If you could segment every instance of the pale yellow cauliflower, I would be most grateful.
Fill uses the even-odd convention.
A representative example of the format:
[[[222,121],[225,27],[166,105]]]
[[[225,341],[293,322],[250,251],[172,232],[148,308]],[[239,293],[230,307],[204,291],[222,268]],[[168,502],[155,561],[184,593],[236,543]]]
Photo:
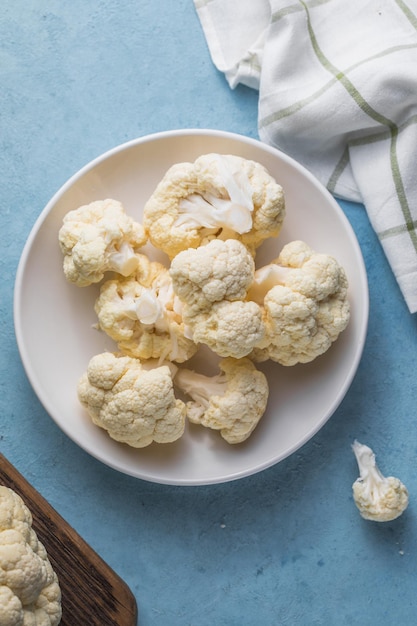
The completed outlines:
[[[172,260],[169,272],[172,279],[175,294],[194,311],[205,310],[215,303],[225,300],[233,301],[244,299],[248,290],[254,279],[255,264],[252,257],[243,244],[236,240],[230,239],[225,241],[219,240],[213,240],[205,246],[201,246],[195,249],[191,248],[180,253]]]
[[[264,414],[267,406],[269,390],[268,383],[265,375],[256,369],[255,365],[247,358],[239,359],[227,358],[220,361],[219,365],[221,372],[217,375],[211,377],[183,368],[179,368],[173,382],[186,394],[192,399],[187,404],[187,417],[191,422],[219,431],[222,437],[230,444],[236,444],[245,441],[251,434]]]
[[[317,253],[302,241],[293,241],[285,246],[276,260],[256,271],[254,281],[248,292],[247,298],[263,307],[265,331],[265,335],[251,355],[258,362],[270,359],[286,366],[309,362],[325,352],[347,326],[350,318],[350,308],[347,294],[348,288],[348,281],[343,267],[330,255]]]
[[[56,574],[52,567],[45,549],[32,527],[32,516],[27,506],[16,492],[4,486],[0,486],[0,626],[56,626],[60,623],[62,614],[61,601],[61,592]]]
[[[381,522],[392,521],[401,515],[408,506],[409,499],[408,492],[404,484],[397,478],[391,476],[387,477],[383,476],[376,464],[375,455],[371,448],[355,440],[352,446],[358,465],[360,476],[353,484],[352,488],[354,501],[362,517],[367,520]]]
[[[243,242],[253,254],[262,242],[269,237],[277,236],[281,229],[285,213],[285,202],[282,188],[261,164],[233,155],[222,155],[213,153],[200,156],[194,163],[187,162],[175,164],[167,172],[145,205],[143,223],[150,240],[155,247],[162,250],[171,258],[184,250],[201,246],[216,238],[224,240],[234,238]]]
[[[147,240],[143,226],[127,215],[121,203],[112,199],[106,199],[93,202],[68,212],[64,217],[63,224],[59,232],[59,245],[64,256],[63,267],[65,276],[67,280],[81,287],[100,282],[106,272],[115,272],[124,276],[128,276],[136,270],[138,263],[137,255]]]
[[[78,394],[80,402],[86,409],[94,424],[102,428],[115,440],[136,448],[141,448],[149,445],[153,442],[160,443],[174,442],[183,435],[185,426],[186,408],[182,401],[175,398],[172,377],[176,370],[174,366],[152,364],[151,369],[145,369],[151,364],[142,364],[140,360],[127,356],[106,352],[95,356],[90,360],[87,370],[78,383]]]
[[[173,291],[172,283],[168,270],[160,263],[149,260],[141,254],[139,270],[133,276],[125,278],[121,277],[106,281],[101,285],[100,292],[95,304],[95,311],[98,317],[99,328],[108,334],[117,344],[119,350],[130,356],[143,359],[152,358],[180,362],[184,362],[196,353],[197,346],[191,339],[185,336],[185,329],[182,314],[182,304]]]
[[[184,321],[188,329],[192,329],[191,334],[194,342],[208,346],[213,352],[222,357],[233,357],[238,359],[250,355],[254,349],[262,340],[265,334],[265,327],[263,320],[261,307],[254,302],[248,302],[240,301],[223,301],[215,304],[209,309],[189,317],[186,311],[184,315]]]
[[[197,344],[205,344],[221,357],[241,358],[249,354],[264,336],[264,329],[261,307],[257,303],[245,301],[246,294],[254,279],[254,262],[245,245],[234,239],[224,241],[216,239],[195,249],[191,248],[178,254],[171,262],[170,274],[174,291],[183,304],[182,314],[187,335]]]

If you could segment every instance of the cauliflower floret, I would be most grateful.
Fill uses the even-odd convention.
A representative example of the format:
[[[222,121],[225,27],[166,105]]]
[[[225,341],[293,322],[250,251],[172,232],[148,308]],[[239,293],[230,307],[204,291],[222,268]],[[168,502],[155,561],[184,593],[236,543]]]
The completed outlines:
[[[394,520],[402,514],[409,504],[408,492],[405,486],[398,478],[383,476],[376,464],[375,455],[371,448],[355,440],[352,446],[359,468],[360,476],[352,485],[354,501],[361,515],[364,519],[381,522]]]
[[[197,344],[205,344],[221,357],[230,357],[241,358],[249,354],[264,336],[264,327],[261,307],[254,302],[245,302],[246,293],[254,278],[254,261],[245,246],[237,240],[230,239],[225,241],[213,240],[204,246],[195,249],[191,248],[178,254],[172,261],[170,271],[174,291],[183,303],[182,315],[185,326],[184,332]]]
[[[285,213],[285,202],[282,188],[261,164],[233,155],[207,154],[201,156],[193,163],[188,162],[175,164],[169,169],[144,207],[144,227],[153,245],[162,250],[171,258],[190,247],[195,248],[205,244],[214,238],[225,239],[235,238],[240,240],[254,253],[257,247],[267,238],[278,235],[281,229]]]
[[[25,540],[36,553],[39,548],[39,543],[35,532],[32,527],[32,517],[31,512],[17,493],[0,485],[0,531],[7,529],[12,529],[16,530],[23,536]]]
[[[303,241],[295,241],[285,245],[277,260],[255,271],[255,279],[248,293],[247,298],[263,306],[266,332],[264,338],[253,352],[253,358],[258,362],[270,359],[286,366],[309,362],[325,352],[347,326],[351,314],[347,296],[348,282],[344,270],[333,257],[315,252]]]
[[[191,248],[180,253],[172,260],[169,272],[172,280],[174,290],[178,297],[193,311],[206,310],[211,307],[213,303],[225,300],[232,301],[244,299],[249,288],[253,281],[255,268],[253,258],[242,243],[236,240],[230,239],[225,241],[219,240],[213,240],[205,246],[201,246],[195,249]]]
[[[90,285],[101,281],[105,273],[111,271],[127,276],[135,272],[139,262],[137,256],[141,247],[145,245],[147,238],[143,226],[127,215],[121,203],[112,199],[106,199],[88,204],[71,211],[65,215],[62,226],[59,232],[59,244],[64,257],[64,273],[67,280],[81,287]]]
[[[158,443],[171,443],[183,435],[185,424],[186,407],[182,401],[175,398],[173,387],[172,377],[176,370],[175,366],[166,364],[146,369],[140,360],[127,356],[107,352],[95,356],[90,360],[87,371],[80,380],[78,386],[79,400],[87,410],[94,424],[106,430],[111,438],[136,448],[141,448],[149,445],[154,441]],[[146,367],[153,365],[148,363]]]
[[[263,322],[262,310],[260,306],[254,302],[236,301],[223,301],[215,304],[209,309],[198,314],[190,316],[185,312],[183,318],[187,329],[196,344],[204,344],[219,356],[226,357],[242,358],[250,354],[262,340],[265,334],[265,326]]]
[[[99,296],[95,304],[95,310],[98,317],[99,327],[117,343],[119,350],[130,356],[143,359],[157,358],[170,361],[183,362],[195,354],[197,347],[191,339],[186,337],[181,303],[174,293],[169,272],[161,263],[142,260],[137,274],[131,277],[108,280],[102,284]]]
[[[249,437],[259,422],[266,409],[269,391],[268,383],[265,375],[256,369],[255,365],[248,359],[239,359],[227,358],[220,361],[219,365],[221,373],[212,377],[206,376],[184,368],[179,368],[173,382],[186,394],[192,399],[187,404],[187,417],[192,422],[215,430],[219,430],[221,435],[228,443],[233,444],[241,443]]]
[[[8,586],[4,585],[0,585],[0,624],[8,626],[23,626],[23,608],[20,600]]]
[[[43,544],[38,541],[36,534],[32,527],[32,517],[30,511],[17,493],[6,487],[0,485],[0,624],[7,626],[56,626],[60,623],[62,611],[61,606],[61,593],[57,577],[52,567]]]

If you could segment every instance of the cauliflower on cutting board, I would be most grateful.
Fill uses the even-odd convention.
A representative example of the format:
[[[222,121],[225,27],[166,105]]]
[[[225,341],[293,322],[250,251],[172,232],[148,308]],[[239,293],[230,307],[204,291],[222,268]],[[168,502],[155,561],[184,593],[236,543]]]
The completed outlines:
[[[409,498],[407,488],[398,478],[391,476],[387,477],[383,476],[376,463],[375,455],[371,448],[355,440],[352,446],[358,465],[360,475],[353,484],[352,488],[354,501],[362,517],[367,520],[381,522],[392,521],[401,515],[408,506]]]
[[[83,287],[100,282],[106,272],[115,272],[124,276],[134,273],[139,263],[137,255],[146,242],[147,238],[143,226],[127,215],[121,203],[112,199],[106,199],[93,202],[68,212],[64,217],[63,224],[59,232],[59,244],[64,257],[63,266],[65,278],[78,286]]]
[[[101,285],[100,292],[95,304],[95,311],[98,317],[98,327],[116,342],[119,350],[127,355],[142,359],[158,359],[179,362],[184,362],[193,356],[197,350],[196,344],[185,335],[185,327],[182,315],[182,304],[173,291],[172,282],[168,270],[160,263],[148,260],[145,256],[140,256],[140,267],[136,274],[127,278],[121,277],[106,281]]]
[[[223,241],[217,239],[195,249],[191,248],[178,254],[171,262],[170,274],[174,291],[183,304],[182,314],[187,334],[197,344],[208,345],[218,356],[240,358],[247,356],[262,338],[264,333],[261,307],[254,302],[245,302],[246,293],[254,279],[254,260],[243,243],[233,239]]]
[[[183,367],[179,368],[174,378],[174,384],[192,399],[186,403],[188,419],[192,422],[219,431],[222,437],[230,444],[236,444],[245,441],[251,434],[264,414],[266,409],[269,392],[268,382],[265,375],[259,371],[249,359],[240,359],[226,358],[219,362],[220,373],[212,377],[204,375]]]
[[[168,443],[175,441],[182,436],[185,428],[186,407],[182,401],[175,398],[172,377],[176,369],[172,364],[157,365],[148,369],[137,359],[123,355],[106,352],[94,356],[90,361],[86,371],[78,383],[78,396],[81,403],[86,409],[94,424],[102,428],[115,440],[136,448],[146,447],[153,442]]]
[[[155,247],[164,251],[171,259],[184,249],[200,247],[215,238],[224,240],[234,238],[243,242],[253,254],[264,240],[279,235],[285,215],[285,202],[282,188],[261,164],[233,155],[222,155],[213,153],[200,156],[195,162],[177,163],[168,170],[145,205],[143,223],[150,241]]]
[[[348,283],[344,269],[332,256],[316,252],[303,241],[294,241],[285,245],[277,259],[256,271],[254,281],[246,297],[264,308],[265,336],[252,353],[252,357],[259,362],[270,359],[286,366],[309,362],[325,352],[347,326],[350,318],[350,309],[347,295]]]
[[[45,549],[32,527],[32,516],[28,508],[18,494],[8,487],[0,485],[0,626],[57,626],[61,620],[61,592],[56,574],[52,567]]]

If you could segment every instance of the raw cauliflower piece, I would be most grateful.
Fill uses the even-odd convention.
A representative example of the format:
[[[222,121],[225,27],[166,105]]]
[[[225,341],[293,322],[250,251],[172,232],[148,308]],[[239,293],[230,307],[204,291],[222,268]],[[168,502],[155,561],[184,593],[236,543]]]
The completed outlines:
[[[254,302],[238,301],[222,301],[213,305],[210,309],[191,316],[188,315],[187,308],[184,309],[183,319],[187,329],[191,334],[193,341],[197,344],[203,344],[207,346],[216,354],[221,357],[233,357],[237,359],[250,355],[254,349],[262,340],[265,334],[265,327],[263,321],[262,310],[260,306]]]
[[[219,365],[221,373],[212,377],[201,374],[185,368],[179,368],[174,379],[174,384],[192,399],[187,404],[187,417],[192,422],[219,431],[222,437],[230,444],[236,444],[245,441],[251,434],[264,414],[267,404],[269,392],[268,382],[265,375],[256,369],[255,365],[247,358],[239,359],[227,358],[220,361]]]
[[[246,294],[254,278],[254,261],[244,244],[234,239],[224,240],[214,240],[195,249],[191,248],[178,254],[171,262],[170,274],[174,291],[183,304],[182,315],[185,325],[185,333],[197,344],[205,344],[221,357],[241,358],[249,354],[265,335],[261,307],[254,302],[244,302]]]
[[[127,215],[121,203],[112,199],[106,199],[93,202],[71,211],[65,215],[62,226],[59,232],[59,244],[64,257],[63,267],[65,276],[67,280],[81,287],[87,286],[101,281],[105,273],[111,271],[126,276],[134,273],[139,263],[137,256],[141,247],[145,245],[147,239],[143,226]]]
[[[191,248],[179,253],[172,261],[169,272],[172,279],[173,287],[176,294],[190,309],[197,311],[209,308],[215,303],[225,300],[234,301],[244,299],[248,290],[254,279],[255,268],[253,259],[245,246],[237,240],[231,239],[225,241],[215,239],[206,245],[195,248]]]
[[[4,486],[0,486],[0,625],[5,626],[56,626],[60,623],[62,614],[61,601],[61,593],[57,576],[52,567],[45,549],[32,527],[32,515],[22,499],[15,491]]]
[[[233,155],[222,155],[213,153],[200,156],[194,163],[186,162],[173,165],[167,172],[145,205],[143,222],[147,235],[154,246],[162,250],[171,258],[190,247],[195,248],[205,244],[214,238],[225,239],[235,238],[243,242],[253,254],[258,246],[267,238],[277,236],[281,229],[285,213],[285,202],[282,188],[261,164]]]
[[[125,278],[122,277],[106,281],[102,285],[95,306],[99,327],[117,343],[119,350],[130,356],[143,359],[153,358],[179,362],[184,362],[196,353],[197,346],[191,339],[186,337],[181,303],[174,293],[169,272],[163,265],[140,256],[140,270],[133,276]]]
[[[263,306],[266,334],[254,351],[252,356],[258,362],[270,359],[286,366],[309,362],[325,352],[347,326],[350,318],[350,309],[347,295],[348,283],[345,271],[334,258],[326,254],[317,253],[302,241],[293,241],[285,246],[276,260],[256,271],[254,282],[248,292],[247,298]]]
[[[168,365],[142,364],[140,360],[128,356],[107,352],[95,356],[90,360],[87,370],[78,383],[78,396],[81,403],[87,410],[94,424],[106,430],[110,437],[119,442],[125,443],[134,448],[141,448],[149,445],[153,442],[162,443],[174,442],[183,435],[185,425],[186,407],[182,401],[175,398],[172,379],[176,366]],[[150,365],[156,365],[147,369]]]
[[[359,478],[352,485],[354,501],[362,517],[367,520],[382,522],[394,520],[402,514],[407,507],[409,501],[408,492],[404,484],[397,478],[391,476],[387,477],[383,476],[376,464],[375,455],[371,448],[355,440],[352,446],[358,465],[360,474]]]

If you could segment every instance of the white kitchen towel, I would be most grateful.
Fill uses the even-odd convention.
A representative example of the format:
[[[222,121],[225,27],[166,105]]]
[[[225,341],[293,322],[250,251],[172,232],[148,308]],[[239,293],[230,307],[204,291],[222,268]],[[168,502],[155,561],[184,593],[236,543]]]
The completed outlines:
[[[194,0],[195,5],[214,64],[225,76],[232,89],[240,83],[259,90],[258,125],[260,139],[290,155],[305,166],[337,197],[364,203],[371,223],[379,238],[411,313],[417,312],[417,0]]]

